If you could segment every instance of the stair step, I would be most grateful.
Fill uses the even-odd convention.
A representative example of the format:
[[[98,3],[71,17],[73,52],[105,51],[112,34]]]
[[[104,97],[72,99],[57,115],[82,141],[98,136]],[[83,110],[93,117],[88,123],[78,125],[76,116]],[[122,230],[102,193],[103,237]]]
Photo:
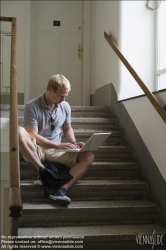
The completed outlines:
[[[96,161],[104,161],[113,160],[117,161],[121,160],[121,161],[125,160],[127,161],[129,160],[129,156],[130,150],[129,152],[129,147],[125,146],[100,146],[98,150],[93,152]]]
[[[97,130],[101,130],[101,127],[104,130],[108,131],[110,130],[114,130],[116,129],[117,119],[115,118],[73,118],[71,119],[72,125],[72,127],[75,131],[75,129],[84,128],[85,130],[89,128]],[[19,117],[18,120],[19,125],[22,126],[23,126],[24,122],[24,118],[23,117]]]
[[[139,237],[144,237],[155,234],[156,236],[160,236],[160,241],[159,245],[155,244],[154,249],[165,249],[166,241],[166,229],[163,228],[155,224],[136,224],[132,225],[104,225],[96,226],[92,225],[84,226],[78,226],[48,227],[41,227],[33,228],[35,227],[25,228],[19,228],[19,236],[25,236],[35,237],[38,235],[46,237],[46,236],[55,241],[62,241],[64,246],[68,244],[63,242],[67,240],[71,240],[75,243],[69,245],[78,245],[84,249],[93,250],[100,249],[109,250],[111,249],[116,250],[125,249],[129,250],[138,249],[152,249],[152,245],[140,244]],[[46,245],[46,243],[43,244]],[[60,245],[60,243],[57,244]]]
[[[131,199],[141,199],[145,198],[147,190],[147,184],[141,181],[137,180],[83,180],[79,180],[75,185],[68,190],[68,195],[71,199],[72,200],[106,200]],[[44,190],[44,186],[42,185],[36,185],[35,186],[33,182],[24,181],[26,182],[21,181],[21,191],[23,199],[23,201],[45,201],[47,200],[43,198]],[[54,191],[56,189],[51,187],[50,192]]]
[[[121,145],[122,143],[123,135],[121,131],[117,131],[110,129],[106,129],[104,130],[103,128],[93,129],[94,128],[90,129],[89,128],[85,130],[83,129],[74,129],[74,133],[77,141],[80,141],[85,142],[95,133],[103,133],[107,132],[112,134],[106,139],[106,141],[102,144],[105,145]],[[66,141],[64,137],[62,135],[62,142],[64,142]],[[22,125],[20,124],[19,124],[20,126]]]
[[[38,173],[34,166],[21,160],[20,166],[21,178],[21,191],[23,203],[23,215],[20,219],[19,224],[19,235],[30,235],[57,236],[61,237],[75,235],[84,236],[82,248],[90,250],[97,249],[107,250],[108,249],[118,250],[123,249],[131,250],[135,249],[152,249],[152,245],[141,245],[136,243],[136,235],[160,233],[166,235],[166,230],[153,223],[157,220],[158,206],[145,200],[148,187],[146,183],[136,179],[137,173],[137,164],[129,161],[130,152],[129,147],[122,146],[123,135],[121,131],[116,131],[117,127],[117,120],[111,113],[110,107],[102,107],[90,106],[79,107],[71,107],[72,124],[77,141],[81,141],[86,142],[91,135],[96,132],[112,132],[109,137],[98,150],[93,152],[95,156],[95,161],[83,178],[76,183],[72,188],[68,190],[68,195],[72,201],[68,207],[60,206],[50,199],[43,199],[44,185],[37,186],[32,183],[36,178]],[[1,113],[1,117],[9,117],[10,114],[9,105],[0,105]],[[24,105],[18,105],[18,119],[19,125],[23,125],[23,121]],[[165,245],[155,246],[155,249],[165,249]],[[45,249],[50,249],[50,245],[46,248],[44,243]]]
[[[107,117],[111,117],[111,112],[110,107],[102,106],[104,107],[98,106],[81,106],[83,107],[77,106],[73,106],[72,105],[71,110],[72,117],[92,117],[90,118],[97,117],[104,117],[102,118]]]
[[[99,132],[111,132],[111,134],[106,140],[103,144],[104,145],[121,145],[122,143],[122,136],[123,136],[121,131],[115,131],[111,130],[103,131],[103,130]],[[86,142],[90,137],[93,133],[98,132],[100,131],[96,130],[98,131],[92,130],[87,130],[86,128],[86,131],[82,130],[76,130],[75,128],[74,133],[77,141],[81,141]]]
[[[124,161],[118,162],[99,162],[95,161],[97,162],[93,162],[92,166],[89,169],[83,178],[84,179],[135,179],[137,175],[137,171],[138,167],[137,163],[131,162],[122,162]]]
[[[92,166],[89,169],[83,177],[82,179],[135,179],[137,174],[137,167],[138,169],[137,163],[127,162],[93,162]],[[21,161],[20,164],[20,170],[21,180],[34,180],[37,176],[38,172],[36,168],[30,163],[24,162],[26,161]],[[45,166],[46,168],[46,163]]]
[[[93,133],[100,132],[102,133],[106,132],[110,133],[111,132],[110,136],[109,136],[103,144],[103,145],[107,146],[116,145],[121,145],[122,143],[123,136],[121,131],[105,130],[107,131],[101,130],[88,129],[85,131],[86,130],[76,129],[75,128],[74,133],[77,141],[79,141],[86,142],[92,135]],[[62,138],[62,142],[65,142],[65,138],[63,136]]]
[[[33,227],[58,226],[62,225],[64,226],[79,225],[111,224],[119,224],[146,223],[153,223],[155,222],[158,209],[156,205],[145,200],[134,200],[130,201],[74,201],[67,207],[59,205],[54,201],[48,203],[44,202],[23,202],[23,211],[19,226],[24,227],[31,226]]]
[[[105,118],[112,117],[110,107],[104,106],[103,107],[97,106],[71,106],[71,116],[74,117],[92,117],[90,118],[97,117],[101,117]],[[1,117],[9,117],[10,105],[6,104],[1,104],[0,107],[1,113]],[[18,117],[23,117],[24,113],[24,109],[25,105],[18,105]]]
[[[103,126],[104,125],[116,124],[117,122],[117,118],[103,118],[95,117],[91,118],[91,117],[86,118],[78,117],[80,118],[76,117],[72,117],[71,119],[73,125],[73,123],[78,124],[99,124]]]
[[[117,145],[122,145],[122,141],[123,137],[122,132],[118,131],[108,130],[110,131],[106,130],[107,131],[99,130],[101,131],[97,130],[98,131],[94,130],[87,130],[86,128],[86,131],[82,130],[76,130],[75,128],[74,133],[77,141],[79,141],[86,142],[90,137],[93,133],[98,132],[108,132],[110,133],[111,131],[111,135],[106,139],[106,141],[102,144],[106,146]],[[66,141],[65,140],[62,136],[62,142]]]
[[[93,151],[93,153],[95,157],[95,161],[105,161],[103,162],[110,161],[129,161],[129,157],[130,151],[128,146],[114,145],[110,145],[112,146],[102,146],[97,149],[99,150]],[[19,157],[22,158],[22,156]]]

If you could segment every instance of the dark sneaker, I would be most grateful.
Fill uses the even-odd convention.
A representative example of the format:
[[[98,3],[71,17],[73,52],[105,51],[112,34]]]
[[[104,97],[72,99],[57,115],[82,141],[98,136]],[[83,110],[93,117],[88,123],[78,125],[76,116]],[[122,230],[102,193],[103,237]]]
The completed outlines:
[[[42,185],[42,180],[41,182],[40,174],[38,174],[37,178],[34,182],[35,185]]]
[[[71,202],[71,200],[68,196],[67,198],[66,189],[62,187],[63,188],[61,188],[49,195],[49,198],[56,201],[58,203],[62,205],[66,205],[66,206],[70,204]]]

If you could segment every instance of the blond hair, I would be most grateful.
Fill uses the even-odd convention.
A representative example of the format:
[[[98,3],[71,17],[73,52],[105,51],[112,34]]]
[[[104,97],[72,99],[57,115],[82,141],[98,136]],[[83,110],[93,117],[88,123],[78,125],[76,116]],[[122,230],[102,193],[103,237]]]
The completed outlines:
[[[71,86],[70,83],[67,78],[66,78],[62,75],[61,75],[58,74],[54,75],[49,79],[47,87],[47,89],[48,91],[50,87],[52,88],[55,93],[58,89],[64,88],[69,90],[69,91],[71,90]]]

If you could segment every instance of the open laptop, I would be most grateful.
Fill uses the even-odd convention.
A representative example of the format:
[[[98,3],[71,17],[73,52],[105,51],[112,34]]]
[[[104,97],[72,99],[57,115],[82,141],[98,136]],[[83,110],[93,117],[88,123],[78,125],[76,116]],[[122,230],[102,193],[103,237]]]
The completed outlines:
[[[60,149],[60,151],[71,152],[79,152],[90,151],[94,151],[98,149],[102,144],[110,135],[112,133],[94,133],[88,140],[84,145],[82,148],[74,149]]]

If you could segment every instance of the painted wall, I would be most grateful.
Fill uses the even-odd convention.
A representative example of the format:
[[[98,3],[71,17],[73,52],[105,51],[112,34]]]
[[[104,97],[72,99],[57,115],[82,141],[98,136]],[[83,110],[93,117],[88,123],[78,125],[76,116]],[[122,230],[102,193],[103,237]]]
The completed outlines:
[[[143,81],[150,91],[154,91],[156,87],[155,84],[155,64],[156,66],[155,57],[155,16],[154,12],[147,9],[145,5],[145,1],[122,1],[121,4],[121,47],[120,49],[122,53],[126,58],[130,64],[132,66]],[[121,63],[120,69],[121,73],[120,86],[119,84],[118,92],[119,100],[143,94],[143,92],[137,83],[128,71],[125,66]]]
[[[1,235],[9,235],[10,231],[10,224],[9,213],[9,209],[5,209],[9,207],[9,162],[9,118],[3,118],[1,117],[0,127],[1,141],[1,155],[0,159],[1,159],[0,165],[1,167],[0,172],[1,180],[0,178],[1,200]]]
[[[112,35],[119,47],[121,31],[120,33],[121,16],[120,18],[121,8],[121,1],[92,1],[92,23],[91,56],[91,95],[95,94],[95,90],[111,82],[112,81],[118,85],[119,80],[120,80],[118,72],[119,72],[120,62],[115,54],[111,50],[110,46],[107,42],[104,37],[104,31]]]
[[[131,117],[140,134],[150,153],[166,182],[166,162],[165,158],[166,150],[166,125],[165,123],[158,114],[149,101],[146,97],[142,97],[141,100],[136,98],[136,99],[124,102],[124,105]],[[166,102],[166,92],[165,92],[158,94],[158,100],[164,100],[165,98],[165,104]]]
[[[130,1],[122,1],[122,5],[121,12],[122,10],[121,50],[122,52],[144,82],[150,91],[154,91],[156,87],[155,64],[156,66],[155,53],[156,53],[155,46],[155,12],[148,10],[145,6],[145,1],[135,1],[131,3]],[[139,98],[132,101],[123,102],[124,104],[145,143],[165,180],[166,180],[165,154],[166,152],[166,125],[152,106],[148,99],[145,97],[140,100]],[[123,65],[121,65],[121,76],[119,88],[119,100],[141,94],[143,92]],[[166,102],[166,97],[165,92],[158,94],[158,100],[161,105],[165,94],[165,104]]]
[[[147,1],[97,1],[92,4],[92,28],[93,32],[92,37],[92,65],[94,72],[91,73],[92,79],[91,95],[100,94],[97,91],[109,83],[113,83],[118,96],[118,100],[135,96],[137,96],[143,93],[141,89],[127,71],[103,36],[104,31],[112,35],[112,39],[141,78],[151,91],[154,91],[156,86],[155,67],[156,64],[155,59],[156,48],[155,47],[155,12],[148,10],[145,5]],[[143,100],[138,98],[134,101],[128,101],[123,103],[126,108],[143,140],[165,180],[166,180],[165,155],[166,151],[166,126],[145,96]],[[159,94],[158,99],[161,104],[166,103]],[[98,105],[97,101],[94,105]]]
[[[145,5],[145,1],[96,1],[92,3],[92,57],[92,61],[95,66],[94,69],[94,74],[92,71],[92,81],[91,94],[94,94],[95,90],[96,89],[103,86],[108,83],[113,82],[117,92],[119,100],[142,94],[143,92],[125,67],[118,58],[108,43],[103,36],[105,30],[109,34],[122,53],[151,91],[155,91],[155,55],[154,51],[155,45],[155,29],[154,24],[155,16],[154,12],[148,10]]]
[[[24,91],[24,67],[25,57],[24,50],[25,38],[24,40],[25,32],[26,32],[24,28],[25,23],[24,22],[24,13],[25,15],[24,8],[24,1],[1,1],[1,16],[8,17],[16,17],[17,19],[17,27],[16,32],[17,40],[16,39],[17,46],[17,77],[18,89],[18,93],[23,93]],[[7,32],[11,32],[11,22],[1,22],[1,31]],[[10,75],[10,70],[9,73]]]

